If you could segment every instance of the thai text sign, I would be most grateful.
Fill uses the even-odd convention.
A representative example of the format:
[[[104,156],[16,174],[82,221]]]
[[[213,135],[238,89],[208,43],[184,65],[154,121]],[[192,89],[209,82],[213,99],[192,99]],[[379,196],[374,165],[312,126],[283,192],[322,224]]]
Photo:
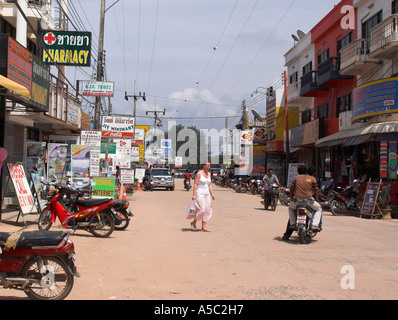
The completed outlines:
[[[132,139],[134,136],[134,117],[119,117],[103,116],[102,119],[102,137],[121,138],[128,138]]]
[[[385,114],[394,113],[398,112],[398,77],[385,79],[369,83],[356,88],[353,92],[353,121]]]
[[[42,62],[37,56],[33,56],[32,77],[32,92],[31,99],[33,104],[44,111],[49,111],[49,102],[50,80],[50,67]]]
[[[114,82],[110,82],[90,81],[83,81],[83,87],[82,92],[83,96],[100,96],[113,97],[114,93]]]
[[[7,72],[7,78],[25,87],[31,94],[32,88],[32,60],[33,58],[31,53],[21,45],[10,37],[8,37],[8,49]]]
[[[90,66],[91,50],[91,33],[89,32],[54,31],[45,32],[42,39],[46,50],[43,50],[43,62],[50,64],[77,66]]]
[[[9,172],[17,197],[20,207],[21,211],[23,215],[32,214],[36,214],[37,210],[34,201],[25,173],[23,166],[19,164],[12,163],[8,163],[7,165]]]
[[[108,178],[96,177],[92,179],[94,183],[92,190],[92,196],[96,198],[114,198],[115,180],[114,178]]]

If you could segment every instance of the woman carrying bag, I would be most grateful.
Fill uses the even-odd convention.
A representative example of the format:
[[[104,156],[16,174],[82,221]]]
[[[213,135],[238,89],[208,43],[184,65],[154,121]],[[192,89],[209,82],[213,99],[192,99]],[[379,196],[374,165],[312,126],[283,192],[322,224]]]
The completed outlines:
[[[195,209],[188,213],[187,219],[195,219],[191,222],[191,226],[193,230],[197,230],[196,223],[198,220],[202,220],[202,231],[209,232],[211,231],[207,229],[207,223],[212,216],[213,211],[211,205],[212,199],[215,200],[215,197],[211,186],[211,182],[210,167],[211,165],[209,161],[208,163],[202,166],[202,170],[195,175],[195,179],[193,191],[193,195],[191,205]]]

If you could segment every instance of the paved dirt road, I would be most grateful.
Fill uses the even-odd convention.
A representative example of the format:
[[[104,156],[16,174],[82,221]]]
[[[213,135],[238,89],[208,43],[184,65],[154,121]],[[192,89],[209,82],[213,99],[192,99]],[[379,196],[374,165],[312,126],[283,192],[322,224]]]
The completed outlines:
[[[324,215],[324,229],[310,245],[299,245],[295,234],[289,242],[280,240],[287,222],[287,207],[278,204],[276,212],[265,211],[260,203],[260,197],[247,194],[238,194],[231,190],[214,187],[217,199],[213,203],[214,215],[208,226],[213,232],[192,231],[185,213],[192,194],[182,189],[182,180],[177,180],[176,191],[136,192],[130,201],[135,215],[127,231],[115,231],[108,239],[99,239],[83,231],[77,231],[72,238],[75,244],[77,256],[77,266],[82,278],[75,279],[75,285],[68,299],[142,299],[146,300],[159,299],[183,300],[222,299],[398,299],[398,220],[369,220],[352,217],[334,217],[327,211]],[[342,290],[341,281],[346,274],[341,273],[343,266],[351,266],[355,289]],[[1,299],[13,299],[26,298],[22,292],[0,289]],[[0,231],[15,231],[18,227],[2,223]],[[28,227],[36,229],[35,224]]]

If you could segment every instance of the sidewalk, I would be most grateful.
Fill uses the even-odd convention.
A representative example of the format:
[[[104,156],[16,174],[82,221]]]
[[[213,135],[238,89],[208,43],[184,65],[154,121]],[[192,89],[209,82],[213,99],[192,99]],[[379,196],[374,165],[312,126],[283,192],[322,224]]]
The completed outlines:
[[[0,223],[0,232],[14,232],[27,227],[28,230],[38,230],[37,222],[39,217],[38,214],[22,216],[22,213],[18,218],[19,212],[18,208],[15,206],[11,206],[4,209],[3,208]]]

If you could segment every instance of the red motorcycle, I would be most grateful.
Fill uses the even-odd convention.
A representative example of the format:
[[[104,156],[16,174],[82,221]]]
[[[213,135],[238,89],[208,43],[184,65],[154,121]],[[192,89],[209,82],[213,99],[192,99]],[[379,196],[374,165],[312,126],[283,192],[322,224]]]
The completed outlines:
[[[28,232],[4,233],[0,233],[0,246],[2,253],[0,256],[0,286],[7,289],[15,289],[24,291],[29,298],[36,300],[61,300],[67,297],[73,288],[74,280],[74,276],[80,277],[76,269],[74,262],[76,257],[74,251],[74,244],[69,238],[69,233],[65,233],[61,231],[26,231]]]
[[[110,199],[78,200],[77,211],[71,212],[67,203],[63,202],[68,198],[66,194],[69,193],[75,193],[75,190],[65,185],[53,185],[57,191],[52,194],[47,204],[47,207],[42,211],[38,223],[39,230],[49,230],[58,217],[61,223],[64,228],[81,229],[88,231],[97,237],[108,237],[115,230],[115,222],[113,217],[114,209],[112,208],[115,204],[115,200]]]

